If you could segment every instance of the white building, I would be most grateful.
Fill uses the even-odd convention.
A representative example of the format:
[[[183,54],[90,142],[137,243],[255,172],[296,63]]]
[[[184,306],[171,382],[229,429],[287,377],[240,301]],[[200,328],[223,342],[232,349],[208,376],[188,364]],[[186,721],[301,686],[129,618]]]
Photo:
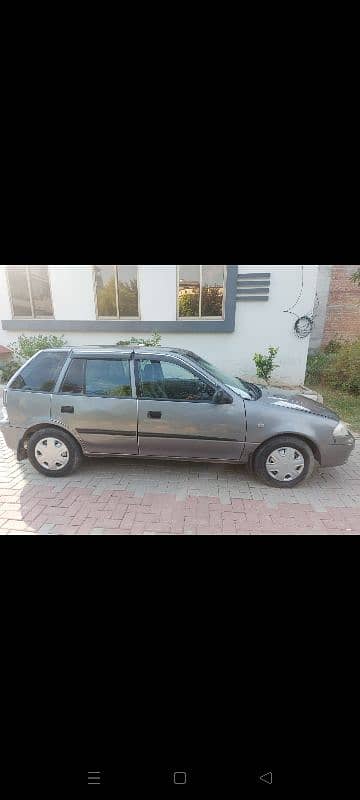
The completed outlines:
[[[281,366],[276,372],[276,383],[298,385],[303,384],[309,345],[309,335],[301,339],[295,328],[298,319],[312,314],[315,301],[318,265],[40,265],[0,265],[0,345],[6,346],[20,335],[63,334],[70,344],[113,344],[132,337],[143,337],[155,331],[161,332],[162,344],[193,350],[218,365],[225,371],[251,379],[255,377],[254,352],[265,353],[270,345],[280,347],[277,363]]]

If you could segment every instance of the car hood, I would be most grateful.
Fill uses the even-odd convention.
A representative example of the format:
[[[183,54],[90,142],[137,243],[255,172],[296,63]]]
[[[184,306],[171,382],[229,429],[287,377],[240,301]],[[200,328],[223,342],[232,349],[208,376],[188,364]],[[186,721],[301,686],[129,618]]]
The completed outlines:
[[[274,387],[265,388],[259,387],[262,388],[262,400],[267,404],[303,412],[308,413],[337,421],[339,421],[339,417],[335,412],[314,400],[298,393],[284,390],[280,390]]]

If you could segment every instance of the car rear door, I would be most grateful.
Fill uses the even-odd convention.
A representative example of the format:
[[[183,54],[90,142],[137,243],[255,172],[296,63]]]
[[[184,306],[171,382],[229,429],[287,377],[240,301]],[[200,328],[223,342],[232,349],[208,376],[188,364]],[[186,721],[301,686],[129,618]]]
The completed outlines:
[[[234,397],[229,393],[229,403],[217,404],[213,402],[217,386],[180,359],[170,356],[144,357],[136,358],[135,366],[139,411],[139,452],[141,456],[150,456],[206,460],[228,460],[239,461],[245,447],[246,423],[243,399]]]
[[[59,393],[52,396],[52,419],[74,434],[81,443],[85,452],[91,455],[138,455],[137,424],[137,403],[129,357],[98,356],[74,356],[63,379]]]

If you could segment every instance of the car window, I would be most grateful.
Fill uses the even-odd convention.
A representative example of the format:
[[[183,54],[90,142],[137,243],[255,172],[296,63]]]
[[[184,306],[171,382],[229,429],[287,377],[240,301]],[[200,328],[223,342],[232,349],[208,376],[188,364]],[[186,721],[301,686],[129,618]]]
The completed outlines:
[[[187,368],[177,363],[160,359],[156,361],[142,358],[139,362],[139,394],[144,399],[154,399],[190,402],[211,402],[215,393],[215,388]]]
[[[27,365],[23,368],[21,372],[10,385],[11,389],[36,392],[44,392],[48,393],[53,391],[61,369],[64,365],[69,354],[61,352],[41,352]]]
[[[68,369],[62,384],[61,391],[62,394],[84,394],[84,379],[85,359],[73,359]]]
[[[128,398],[132,397],[132,392],[130,372],[130,363],[128,360],[110,359],[92,359],[87,361],[86,368],[86,377],[85,382],[87,396],[97,396],[119,398]]]

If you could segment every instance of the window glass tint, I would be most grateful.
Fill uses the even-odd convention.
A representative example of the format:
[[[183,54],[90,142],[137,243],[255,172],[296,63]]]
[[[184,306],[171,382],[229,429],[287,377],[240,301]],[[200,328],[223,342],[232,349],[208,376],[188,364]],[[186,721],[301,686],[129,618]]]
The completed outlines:
[[[53,391],[61,369],[66,361],[67,353],[43,352],[38,355],[32,362],[23,368],[20,374],[11,385],[10,389],[16,389],[29,390],[35,392],[51,392]]]
[[[31,266],[29,269],[31,291],[33,303],[34,315],[36,317],[53,317],[53,310],[50,289],[48,270],[47,266]]]
[[[202,294],[201,313],[202,317],[223,317],[224,288],[224,266],[212,265],[202,265]]]
[[[61,388],[61,393],[66,394],[82,394],[84,390],[84,377],[85,359],[74,359],[71,363],[68,369]]]
[[[211,402],[215,393],[215,388],[199,377],[195,375],[192,371],[176,363],[162,360],[154,361],[144,359],[139,362],[140,378],[140,394],[145,399],[163,399],[176,401],[197,402]]]
[[[134,265],[118,265],[117,268],[118,283],[119,299],[119,313],[120,317],[139,317],[138,291],[137,274],[138,267]]]
[[[97,299],[97,312],[99,317],[118,317],[117,306],[116,285],[114,265],[95,265],[95,275]]]
[[[13,266],[8,268],[8,277],[14,316],[17,317],[32,317],[32,313],[27,276],[26,266]]]
[[[179,317],[199,317],[200,311],[200,265],[179,265]]]
[[[92,396],[96,396],[120,398],[128,398],[132,397],[131,381],[130,374],[130,364],[128,360],[96,359],[87,360],[86,371],[86,394]]]

